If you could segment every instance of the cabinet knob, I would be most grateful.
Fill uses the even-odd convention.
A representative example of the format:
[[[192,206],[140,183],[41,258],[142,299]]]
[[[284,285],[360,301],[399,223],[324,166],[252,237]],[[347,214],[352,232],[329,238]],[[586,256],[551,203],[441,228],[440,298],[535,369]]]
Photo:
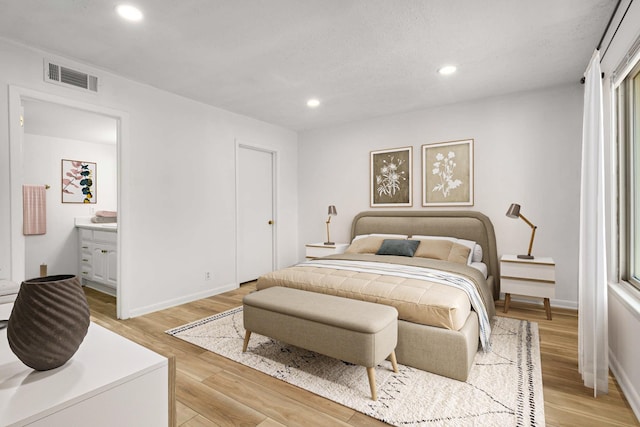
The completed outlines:
[[[274,221],[273,220],[269,220],[268,223],[269,225],[273,225],[274,223]]]
[[[84,262],[88,262],[88,259],[83,258],[82,261]]]
[[[102,253],[107,253],[107,250],[101,250]]]

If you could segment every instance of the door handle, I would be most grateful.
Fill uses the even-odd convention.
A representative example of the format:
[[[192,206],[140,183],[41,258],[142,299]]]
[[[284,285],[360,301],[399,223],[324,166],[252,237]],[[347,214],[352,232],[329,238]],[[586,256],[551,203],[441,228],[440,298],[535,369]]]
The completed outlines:
[[[273,220],[269,220],[268,223],[269,225],[273,225],[274,223],[274,221]]]

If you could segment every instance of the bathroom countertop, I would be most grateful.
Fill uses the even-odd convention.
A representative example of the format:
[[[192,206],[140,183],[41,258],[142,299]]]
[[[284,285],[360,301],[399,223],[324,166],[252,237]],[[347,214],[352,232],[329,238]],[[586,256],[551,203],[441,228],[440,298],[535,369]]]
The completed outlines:
[[[113,232],[117,232],[117,223],[95,223],[91,222],[91,217],[75,217],[75,227],[93,230],[108,231]]]

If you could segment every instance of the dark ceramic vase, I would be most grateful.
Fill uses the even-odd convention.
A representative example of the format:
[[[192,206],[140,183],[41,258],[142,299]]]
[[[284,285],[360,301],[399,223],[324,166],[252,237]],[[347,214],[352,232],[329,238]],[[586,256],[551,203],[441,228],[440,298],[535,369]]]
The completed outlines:
[[[77,277],[73,275],[59,275],[32,279],[22,282],[8,322],[7,337],[11,350],[24,364],[36,370],[42,371],[56,368],[66,363],[76,352],[86,335],[90,320],[90,314],[85,294]]]

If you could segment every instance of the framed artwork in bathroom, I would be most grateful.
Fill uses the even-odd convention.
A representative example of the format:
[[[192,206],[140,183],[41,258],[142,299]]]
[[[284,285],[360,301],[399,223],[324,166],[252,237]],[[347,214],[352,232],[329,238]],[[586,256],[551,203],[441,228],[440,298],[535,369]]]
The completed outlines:
[[[94,162],[62,159],[61,176],[61,187],[62,203],[74,203],[95,204],[97,201],[97,164]]]

